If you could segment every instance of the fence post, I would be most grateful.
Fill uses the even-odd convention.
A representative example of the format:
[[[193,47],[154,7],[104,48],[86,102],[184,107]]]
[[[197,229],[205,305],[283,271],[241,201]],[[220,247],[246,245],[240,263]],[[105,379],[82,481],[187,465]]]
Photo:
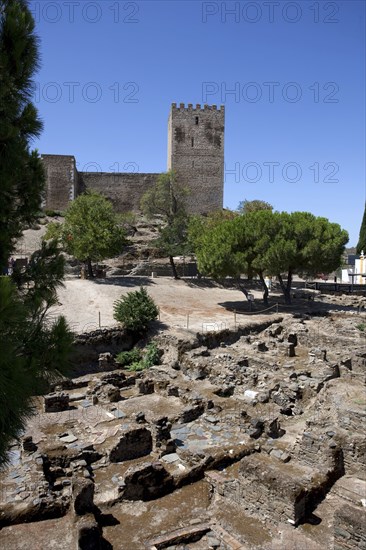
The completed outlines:
[[[236,311],[234,308],[234,330],[236,330]]]
[[[278,303],[276,303],[276,313],[278,313]]]
[[[189,327],[189,313],[187,313],[187,324],[186,322],[187,326],[187,330]]]
[[[99,310],[98,314],[99,328],[101,328],[101,314]]]

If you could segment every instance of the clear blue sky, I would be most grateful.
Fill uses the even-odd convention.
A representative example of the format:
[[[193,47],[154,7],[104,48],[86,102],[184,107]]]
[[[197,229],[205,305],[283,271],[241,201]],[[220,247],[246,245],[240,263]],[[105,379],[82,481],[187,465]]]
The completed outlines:
[[[350,246],[357,242],[365,201],[365,5],[363,0],[330,2],[307,0],[292,2],[270,1],[212,2],[188,1],[44,1],[30,1],[41,43],[42,66],[36,77],[35,101],[44,122],[44,132],[35,145],[41,153],[74,154],[80,170],[160,172],[166,170],[168,112],[172,102],[224,104],[226,109],[225,147],[225,184],[224,205],[234,209],[243,198],[268,200],[277,210],[306,210],[329,218],[350,232]]]

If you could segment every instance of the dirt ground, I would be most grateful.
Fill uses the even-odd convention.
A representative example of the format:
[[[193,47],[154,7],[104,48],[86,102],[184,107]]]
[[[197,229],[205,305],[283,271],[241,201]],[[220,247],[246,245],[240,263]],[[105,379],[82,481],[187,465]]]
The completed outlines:
[[[261,291],[253,291],[256,302],[256,312],[250,313],[247,300],[239,290],[222,288],[211,283],[194,279],[175,280],[168,277],[151,278],[150,277],[108,277],[104,279],[87,280],[77,279],[66,279],[64,288],[59,289],[58,296],[60,305],[52,309],[51,314],[55,316],[63,314],[75,332],[82,332],[97,329],[99,325],[108,327],[117,324],[113,317],[113,302],[132,290],[138,290],[141,286],[145,286],[150,296],[154,299],[160,310],[160,322],[170,329],[187,329],[202,332],[234,327],[235,323],[244,324],[246,319],[252,321],[254,317],[258,318],[264,307],[261,302]],[[275,306],[269,313],[276,311]],[[240,313],[244,308],[247,313]]]

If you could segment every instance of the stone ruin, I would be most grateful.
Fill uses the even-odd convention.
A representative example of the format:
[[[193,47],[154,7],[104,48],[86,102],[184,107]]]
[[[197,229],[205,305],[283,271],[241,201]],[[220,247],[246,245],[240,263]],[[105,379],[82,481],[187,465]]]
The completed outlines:
[[[356,327],[360,317],[335,311],[327,315],[301,314],[272,315],[229,331],[192,335],[159,334],[155,341],[163,352],[161,364],[141,373],[120,369],[114,358],[124,337],[113,335],[113,344],[102,350],[102,333],[80,336],[77,376],[60,381],[49,395],[34,400],[39,412],[30,419],[22,440],[11,447],[9,467],[0,474],[0,546],[11,550],[20,548],[89,549],[97,548],[194,550],[270,549],[345,550],[366,548],[366,448],[365,335]],[[111,342],[110,334],[105,333],[105,342]]]

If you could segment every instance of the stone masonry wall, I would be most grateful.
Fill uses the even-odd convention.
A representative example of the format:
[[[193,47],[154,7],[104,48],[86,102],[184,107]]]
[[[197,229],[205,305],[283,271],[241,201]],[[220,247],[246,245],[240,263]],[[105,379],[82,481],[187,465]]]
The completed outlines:
[[[140,201],[143,194],[152,186],[156,183],[159,173],[111,173],[89,172],[79,172],[80,182],[80,190],[92,189],[100,193],[111,200],[117,212],[136,211],[140,209]]]
[[[56,210],[65,210],[71,200],[77,196],[79,187],[78,174],[75,163],[75,158],[71,155],[42,155],[43,164],[45,169],[46,181],[45,208]]]
[[[366,549],[366,534],[365,530],[366,518],[366,512],[364,508],[347,505],[344,505],[335,512],[334,521],[334,550],[341,550],[362,549]]]
[[[216,105],[196,105],[188,104],[187,108],[182,103],[178,106],[173,102],[170,113],[168,124],[168,170],[175,170],[178,184],[190,189],[190,194],[187,198],[187,205],[189,212],[198,213],[204,213],[223,208],[223,181],[224,159],[224,105],[218,110]]]

